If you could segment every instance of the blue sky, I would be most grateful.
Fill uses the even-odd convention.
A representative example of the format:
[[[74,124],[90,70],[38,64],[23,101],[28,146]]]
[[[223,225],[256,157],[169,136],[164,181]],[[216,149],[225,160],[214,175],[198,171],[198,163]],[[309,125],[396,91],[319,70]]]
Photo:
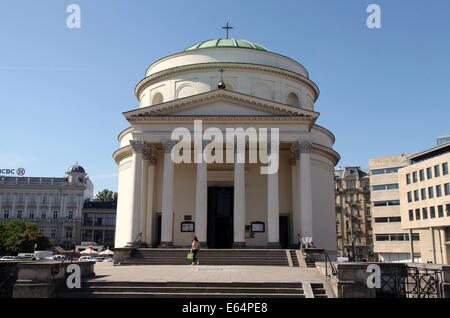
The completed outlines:
[[[0,5],[0,91],[1,127],[0,168],[25,168],[28,176],[62,176],[68,167],[77,161],[84,166],[94,183],[96,192],[106,188],[117,190],[117,167],[111,156],[118,147],[117,135],[128,126],[121,112],[139,107],[133,91],[135,86],[143,77],[146,68],[157,59],[181,51],[191,45],[204,40],[225,37],[221,27],[228,21],[234,27],[229,37],[249,40],[260,44],[272,51],[295,59],[307,68],[313,81],[319,86],[321,94],[314,108],[321,114],[317,123],[331,130],[336,136],[335,148],[342,156],[339,166],[356,165],[367,167],[369,158],[424,150],[435,145],[435,137],[450,134],[450,1],[422,1],[379,0],[255,1],[175,1],[27,0],[1,0]],[[366,24],[366,8],[372,2],[381,6],[382,29],[367,29]],[[66,8],[71,2],[81,6],[81,29],[68,29]]]

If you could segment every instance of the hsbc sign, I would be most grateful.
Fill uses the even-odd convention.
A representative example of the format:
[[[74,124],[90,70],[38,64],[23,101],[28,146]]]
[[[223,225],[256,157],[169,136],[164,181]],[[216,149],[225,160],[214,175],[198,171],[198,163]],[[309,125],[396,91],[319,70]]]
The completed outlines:
[[[25,169],[23,168],[11,169],[5,168],[7,169],[0,169],[0,175],[14,175],[21,176],[25,175]]]

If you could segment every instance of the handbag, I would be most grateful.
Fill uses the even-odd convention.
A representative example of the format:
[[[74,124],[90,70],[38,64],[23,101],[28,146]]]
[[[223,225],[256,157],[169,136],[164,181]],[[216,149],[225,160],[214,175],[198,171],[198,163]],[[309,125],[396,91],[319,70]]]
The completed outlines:
[[[190,251],[187,255],[187,259],[193,260],[194,258],[194,254],[191,252]]]

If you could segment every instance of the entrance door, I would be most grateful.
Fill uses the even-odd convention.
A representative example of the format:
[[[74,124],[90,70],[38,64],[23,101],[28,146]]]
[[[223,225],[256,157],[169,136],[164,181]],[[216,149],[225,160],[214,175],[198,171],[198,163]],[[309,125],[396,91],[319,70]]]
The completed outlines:
[[[208,225],[207,232],[208,248],[231,248],[233,243],[233,196],[234,192],[233,187],[208,187]]]
[[[288,216],[280,216],[279,219],[279,226],[280,244],[281,248],[286,249],[288,248]]]

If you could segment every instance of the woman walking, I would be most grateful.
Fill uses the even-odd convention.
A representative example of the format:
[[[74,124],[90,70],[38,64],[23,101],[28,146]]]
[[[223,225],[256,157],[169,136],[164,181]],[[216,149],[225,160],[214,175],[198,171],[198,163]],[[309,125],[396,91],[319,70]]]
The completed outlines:
[[[196,262],[198,266],[199,264],[199,262],[197,258],[196,257],[198,252],[200,248],[200,244],[196,236],[194,236],[192,242],[192,244],[190,252],[193,253],[193,261],[191,265],[195,265]]]

